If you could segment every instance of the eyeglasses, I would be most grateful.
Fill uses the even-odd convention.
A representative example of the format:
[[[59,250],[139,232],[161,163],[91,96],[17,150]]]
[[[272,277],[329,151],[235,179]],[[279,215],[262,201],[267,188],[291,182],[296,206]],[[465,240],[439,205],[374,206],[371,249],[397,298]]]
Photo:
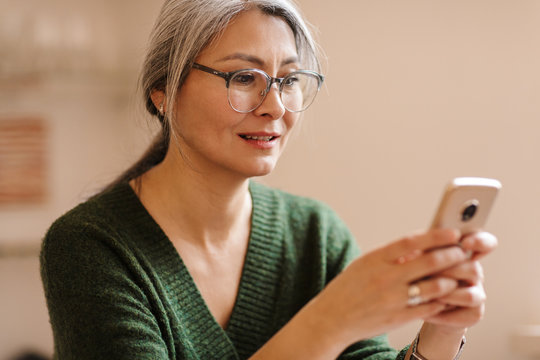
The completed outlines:
[[[281,78],[275,78],[270,76],[262,70],[256,69],[244,69],[231,72],[223,72],[195,63],[194,62],[193,68],[221,77],[226,81],[228,101],[232,109],[240,113],[248,113],[254,110],[263,102],[273,83],[277,83],[279,87],[279,92],[282,103],[286,110],[290,112],[300,112],[306,110],[313,102],[324,80],[324,76],[313,71],[307,70],[299,70],[292,72]]]

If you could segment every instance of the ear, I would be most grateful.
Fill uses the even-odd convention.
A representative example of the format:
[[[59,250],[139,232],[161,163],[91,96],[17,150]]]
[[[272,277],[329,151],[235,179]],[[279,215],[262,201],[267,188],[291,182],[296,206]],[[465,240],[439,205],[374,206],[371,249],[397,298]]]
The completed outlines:
[[[164,92],[159,90],[153,90],[150,96],[153,103],[158,112],[162,115],[166,112],[166,97]]]

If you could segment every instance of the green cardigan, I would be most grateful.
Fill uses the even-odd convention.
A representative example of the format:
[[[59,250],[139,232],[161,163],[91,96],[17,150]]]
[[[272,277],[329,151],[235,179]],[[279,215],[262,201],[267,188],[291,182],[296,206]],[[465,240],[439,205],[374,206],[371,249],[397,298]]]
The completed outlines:
[[[221,359],[246,359],[265,343],[302,307],[313,297],[358,254],[353,238],[344,224],[328,207],[316,201],[295,196],[251,182],[250,188],[253,204],[250,240],[236,302],[227,328],[222,329],[210,312],[177,251],[158,225],[151,217],[128,184],[121,184],[92,198],[64,215],[51,226],[44,240],[41,255],[41,271],[55,342],[55,357],[59,359]],[[405,349],[398,355],[382,336],[360,342],[348,348],[340,358],[377,360],[403,358]]]

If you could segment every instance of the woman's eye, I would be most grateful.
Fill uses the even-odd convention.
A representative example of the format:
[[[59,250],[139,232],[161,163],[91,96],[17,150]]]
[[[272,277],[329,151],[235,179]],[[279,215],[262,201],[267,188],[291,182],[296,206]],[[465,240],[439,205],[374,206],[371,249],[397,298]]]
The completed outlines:
[[[284,83],[285,86],[291,87],[295,85],[296,85],[299,80],[296,76],[290,76],[285,78],[283,83]]]
[[[234,76],[234,78],[232,79],[236,86],[237,85],[248,85],[252,84],[255,80],[255,78],[254,74],[250,73],[242,73]]]

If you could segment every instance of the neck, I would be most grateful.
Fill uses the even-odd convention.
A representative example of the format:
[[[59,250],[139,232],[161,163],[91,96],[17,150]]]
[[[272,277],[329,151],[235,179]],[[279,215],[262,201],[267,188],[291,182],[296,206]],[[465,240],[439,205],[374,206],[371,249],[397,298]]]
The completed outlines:
[[[143,203],[155,217],[166,223],[173,234],[180,234],[181,239],[191,241],[203,246],[214,246],[221,242],[225,241],[240,228],[248,226],[251,215],[251,199],[248,188],[249,180],[245,178],[239,178],[226,173],[219,173],[195,169],[180,154],[170,151],[162,162],[141,177],[141,187],[139,195]]]

